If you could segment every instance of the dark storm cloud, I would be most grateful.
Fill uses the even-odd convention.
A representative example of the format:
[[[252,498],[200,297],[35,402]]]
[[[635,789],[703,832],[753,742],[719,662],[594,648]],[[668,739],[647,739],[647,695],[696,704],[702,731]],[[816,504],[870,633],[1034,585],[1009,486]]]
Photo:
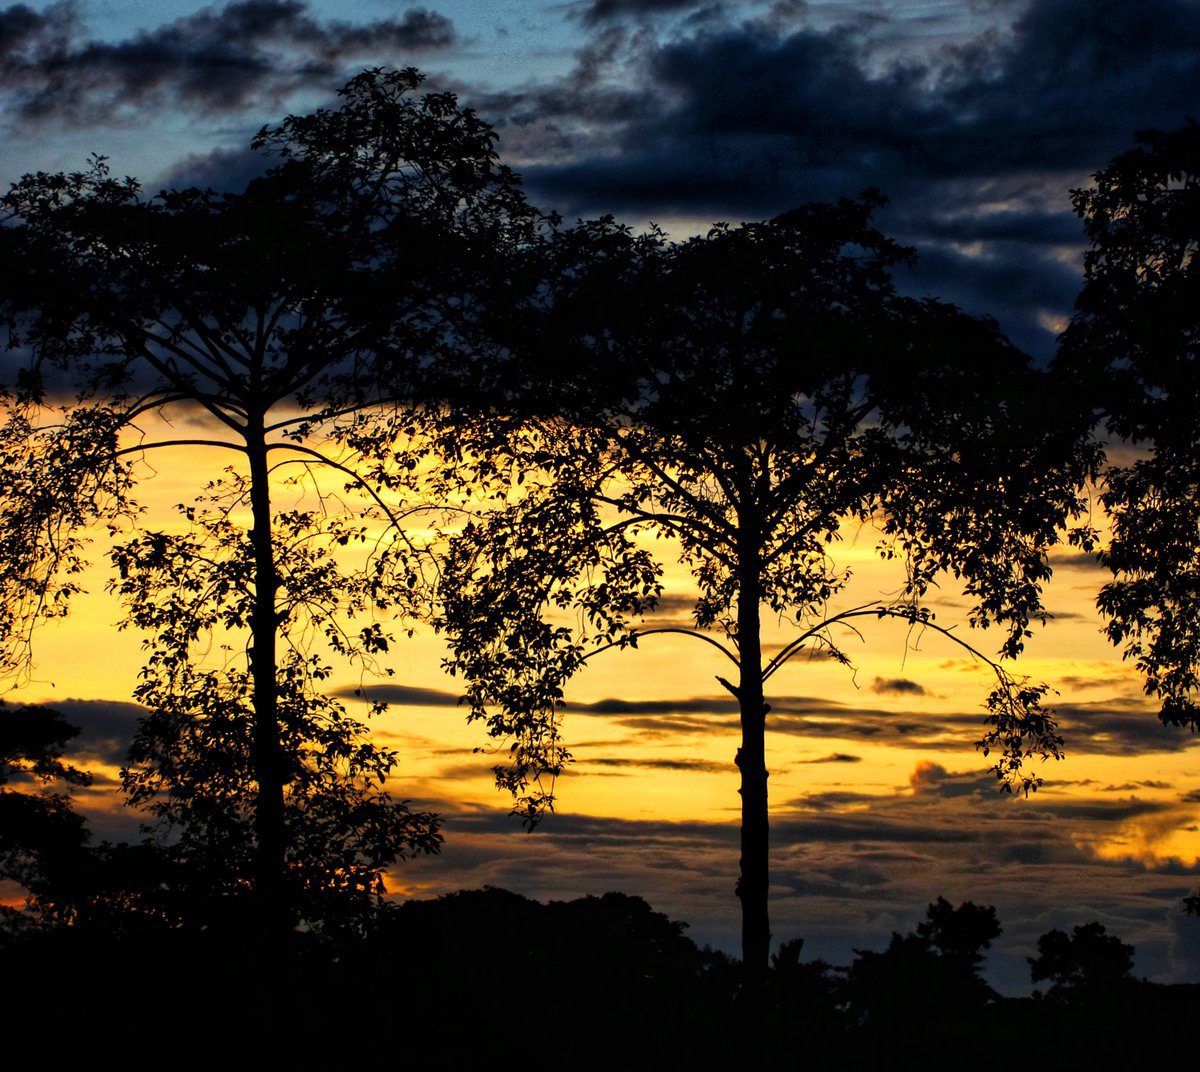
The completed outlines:
[[[810,697],[769,697],[768,733],[817,739],[860,741],[918,750],[948,746],[970,746],[981,738],[986,728],[983,708],[948,712],[891,709]],[[1052,702],[1068,755],[1150,755],[1193,747],[1198,739],[1180,728],[1164,726],[1143,698],[1117,696],[1090,703]],[[617,725],[650,739],[696,734],[737,733],[736,703],[726,696],[646,701],[611,699],[567,707],[568,714],[616,718]],[[918,696],[912,689],[892,690],[893,694]],[[1113,680],[1095,682],[1096,687],[1113,687]]]
[[[1132,798],[1116,801],[1093,801],[1057,800],[1044,796],[1036,801],[1036,808],[1059,819],[1096,824],[1118,824],[1146,816],[1169,814],[1172,809],[1171,805]]]
[[[1,99],[27,120],[50,118],[81,125],[117,118],[132,118],[141,110],[171,105],[203,113],[237,112],[263,103],[274,103],[300,88],[330,89],[343,77],[349,60],[369,54],[394,59],[395,54],[444,48],[454,42],[453,25],[441,15],[415,7],[399,17],[361,24],[317,20],[301,0],[245,0],[218,8],[208,8],[121,41],[87,41],[73,2],[53,5],[38,15],[22,5],[0,10],[0,71],[4,87]]]
[[[657,598],[655,604],[655,612],[664,616],[688,619],[693,618],[698,595],[684,595],[665,593]]]
[[[624,728],[636,731],[644,739],[655,739],[692,734],[711,735],[715,733],[736,734],[740,727],[738,717],[716,718],[709,716],[696,716],[665,714],[638,716],[619,719],[617,724]],[[656,705],[664,711],[670,710],[670,704]]]
[[[847,790],[827,790],[820,792],[809,793],[782,803],[782,808],[785,812],[790,811],[804,813],[833,811],[838,813],[858,806],[878,804],[880,798],[878,794]]]
[[[1101,569],[1095,554],[1083,551],[1060,548],[1054,551],[1050,557],[1050,563],[1053,569],[1058,570],[1100,571]]]
[[[904,285],[909,291],[942,297],[977,313],[993,313],[1018,344],[1044,355],[1053,346],[1054,319],[1070,311],[1078,287],[1081,228],[1069,210],[1067,190],[1133,144],[1135,130],[1179,127],[1200,101],[1200,5],[1193,0],[1038,0],[1022,6],[993,5],[993,30],[949,46],[901,54],[894,45],[912,30],[904,14],[875,13],[828,29],[745,18],[733,7],[722,21],[668,31],[632,33],[608,17],[635,6],[618,0],[598,0],[590,7],[606,22],[570,77],[520,93],[488,115],[501,122],[505,147],[523,157],[525,180],[536,198],[570,216],[612,211],[628,217],[765,218],[803,201],[827,200],[877,186],[893,199],[879,221],[893,236],[917,246],[922,258]]]
[[[728,774],[732,764],[692,759],[646,759],[603,757],[579,759],[576,770],[594,767],[651,769],[670,771],[682,771],[696,773],[713,773]]]
[[[1067,741],[1067,753],[1103,755],[1138,755],[1159,752],[1177,752],[1195,745],[1196,737],[1183,728],[1163,725],[1152,708],[1142,699],[1112,699],[1095,703],[1079,704],[1054,703],[1061,730]]]
[[[982,715],[941,714],[930,712],[898,711],[853,704],[845,704],[812,697],[771,698],[771,712],[768,717],[768,732],[797,736],[862,740],[921,749],[950,739],[973,740],[981,735]]]
[[[1138,789],[1158,789],[1165,790],[1173,788],[1172,783],[1156,780],[1146,780],[1134,782],[1128,782],[1101,787],[1098,791],[1103,792],[1132,792]]]
[[[716,824],[694,821],[643,820],[581,815],[564,811],[556,812],[552,818],[545,821],[553,824],[538,829],[553,829],[556,837],[568,838],[586,845],[607,844],[627,847],[632,851],[644,851],[646,844],[675,842],[707,843],[718,842],[731,847],[738,845],[739,829],[735,824]],[[477,808],[465,811],[450,802],[444,802],[449,821],[461,829],[479,833],[508,833],[521,830],[521,825],[511,815],[499,810]]]
[[[242,149],[218,149],[205,154],[191,154],[177,164],[163,177],[161,184],[166,189],[182,189],[192,187],[215,190],[219,192],[234,192],[244,190],[251,180],[262,175],[278,161],[247,147]]]
[[[1140,682],[1121,666],[1112,666],[1100,670],[1092,675],[1067,675],[1055,679],[1055,685],[1061,693],[1067,694],[1086,689],[1092,690],[1101,688],[1119,691],[1134,691],[1140,693]]]
[[[1026,800],[999,794],[991,777],[916,763],[908,787],[880,795],[842,790],[815,793],[777,806],[772,815],[772,929],[780,938],[804,936],[806,955],[846,964],[855,948],[883,948],[892,932],[912,929],[935,896],[996,905],[1005,930],[989,957],[988,976],[1010,993],[1029,993],[1027,958],[1041,933],[1097,919],[1138,949],[1136,972],[1160,979],[1197,977],[1195,958],[1174,950],[1169,918],[1196,883],[1196,869],[1172,860],[1103,856],[1090,848],[1113,836],[1123,840],[1140,825],[1189,821],[1180,806],[1132,800],[1094,800],[1042,792]],[[733,824],[572,816],[568,789],[557,810],[528,838],[503,807],[465,809],[445,801],[447,843],[441,857],[405,865],[404,880],[418,882],[430,894],[494,883],[540,899],[572,897],[614,889],[645,895],[655,908],[693,924],[692,936],[732,951],[737,949],[739,923],[735,894],[738,828]]]
[[[906,229],[906,238],[918,245],[921,254],[915,264],[896,270],[897,284],[906,292],[951,302],[975,314],[989,312],[1001,316],[1004,309],[1015,310],[1004,318],[1004,326],[1013,342],[1027,351],[1045,351],[1052,341],[1052,334],[1039,318],[1044,310],[1067,313],[1072,307],[1079,288],[1080,276],[1077,266],[1065,264],[1054,255],[1043,251],[1038,240],[1025,243],[986,243],[969,257],[951,246],[932,243],[923,235],[924,221],[913,212],[899,225]],[[1078,229],[1074,217],[1064,212],[1065,225]]]
[[[645,713],[696,714],[730,714],[737,711],[737,702],[728,697],[704,697],[675,700],[657,701],[626,700],[618,698],[608,698],[586,704],[569,705],[568,711],[597,715],[639,715]]]
[[[819,739],[861,741],[919,750],[951,744],[970,746],[981,737],[985,728],[983,708],[948,712],[894,709],[801,696],[769,697],[768,733]],[[1053,703],[1068,755],[1148,755],[1193,747],[1198,740],[1186,731],[1163,725],[1143,698],[1117,696],[1090,703]],[[603,699],[591,703],[567,705],[563,712],[572,717],[585,716],[609,720],[647,740],[693,735],[736,734],[739,729],[736,701],[726,695],[657,700]],[[363,690],[365,698],[398,706],[459,707],[459,695],[448,691],[391,684],[374,684]],[[925,693],[921,686],[906,679],[879,680],[871,692],[917,698]],[[854,762],[857,757],[836,753],[824,759],[809,762]],[[358,699],[349,685],[334,692],[342,700]],[[1113,688],[1113,678],[1085,683],[1091,686]]]
[[[977,771],[952,773],[940,764],[927,761],[918,762],[909,780],[914,796],[932,796],[942,798],[976,795],[986,791],[995,793],[997,782],[991,773],[983,774]]]
[[[69,743],[65,753],[82,766],[90,762],[100,762],[115,766],[124,763],[127,751],[137,728],[138,719],[146,712],[140,705],[128,702],[78,699],[67,699],[42,705],[58,711],[68,723],[80,729],[80,734]]]

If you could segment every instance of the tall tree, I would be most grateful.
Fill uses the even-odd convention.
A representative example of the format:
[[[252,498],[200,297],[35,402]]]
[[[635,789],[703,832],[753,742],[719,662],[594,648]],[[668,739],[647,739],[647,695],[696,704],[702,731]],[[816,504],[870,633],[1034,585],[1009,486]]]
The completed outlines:
[[[1142,672],[1147,693],[1158,698],[1164,723],[1200,728],[1200,409],[1200,126],[1193,122],[1174,132],[1141,132],[1138,147],[1120,156],[1094,176],[1095,185],[1071,194],[1091,245],[1084,258],[1085,280],[1073,319],[1061,339],[1057,363],[1071,393],[1093,409],[1111,440],[1123,440],[1134,450],[1110,452],[1111,462],[1101,475],[1100,498],[1112,528],[1100,556],[1114,578],[1102,588],[1097,605],[1108,620],[1108,636]]]
[[[112,178],[100,158],[80,174],[26,176],[0,202],[0,254],[8,284],[2,298],[10,348],[25,364],[8,395],[0,464],[0,548],[11,565],[4,579],[0,666],[12,674],[27,666],[29,630],[39,618],[60,613],[75,594],[84,526],[120,515],[135,521],[135,461],[168,448],[231,451],[239,474],[232,498],[222,506],[224,518],[243,527],[236,538],[189,513],[198,533],[145,532],[116,554],[124,589],[133,566],[161,586],[153,599],[173,601],[174,622],[144,612],[134,596],[132,620],[168,638],[150,642],[149,699],[176,704],[186,671],[172,662],[189,655],[202,629],[224,630],[242,637],[245,665],[228,675],[217,697],[192,696],[172,717],[234,691],[253,786],[254,881],[263,913],[284,902],[290,784],[297,778],[285,742],[314,675],[298,668],[296,650],[308,641],[289,632],[295,621],[287,559],[277,540],[297,536],[274,506],[277,481],[288,474],[317,497],[319,512],[352,514],[370,537],[352,608],[367,614],[416,608],[417,572],[402,528],[414,463],[401,434],[407,423],[397,404],[441,357],[455,349],[456,330],[485,295],[489,272],[531,217],[514,175],[496,162],[495,134],[450,94],[416,94],[422,77],[414,71],[367,71],[340,90],[341,105],[286,120],[253,139],[279,162],[239,194],[172,189],[147,198],[134,180]],[[341,634],[326,616],[321,640],[355,660],[386,648],[387,636],[372,620],[357,635]],[[157,412],[198,430],[158,439],[142,430]],[[309,537],[345,545],[354,534],[320,525]],[[224,564],[211,577],[199,564],[210,551]]]
[[[451,669],[465,678],[473,715],[509,744],[511,763],[497,770],[499,783],[515,790],[530,821],[554,800],[551,780],[570,758],[560,733],[559,712],[568,679],[592,654],[663,631],[638,624],[662,592],[662,568],[643,536],[670,536],[700,589],[689,633],[719,650],[733,668],[732,680],[719,679],[739,702],[742,738],[736,757],[742,802],[740,879],[743,955],[751,989],[761,988],[770,945],[765,686],[787,659],[806,646],[823,645],[838,658],[837,624],[886,615],[940,630],[921,598],[943,572],[960,578],[973,601],[972,624],[1002,626],[1004,658],[1017,655],[1035,617],[1057,527],[1076,502],[1074,456],[1060,441],[1037,374],[990,322],[896,294],[890,271],[912,255],[871,226],[876,197],[803,207],[767,223],[715,227],[706,236],[675,244],[656,232],[637,236],[605,219],[562,231],[543,250],[545,283],[511,313],[512,359],[487,393],[507,411],[455,431],[451,449],[506,485],[507,502],[463,531],[444,586]],[[1054,723],[1038,704],[1045,689],[1018,680],[992,658],[997,677],[982,746],[999,750],[998,774],[1008,783],[1037,788],[1025,759],[1058,754]],[[879,528],[881,554],[904,559],[907,581],[896,598],[834,611],[850,577],[833,556],[842,532],[869,522]],[[799,623],[795,639],[771,659],[764,656],[760,623],[764,607]]]
[[[148,659],[133,697],[147,708],[121,774],[127,802],[153,815],[174,887],[161,908],[181,926],[237,925],[254,877],[254,684],[248,668],[224,659],[212,666],[199,649],[212,647],[212,636],[246,631],[253,606],[251,538],[228,518],[228,506],[244,498],[246,477],[225,479],[189,512],[193,523],[184,534],[144,533],[116,549],[117,589],[129,611],[123,624],[146,631]],[[438,818],[392,800],[384,785],[398,763],[396,754],[371,742],[367,728],[320,688],[332,671],[327,654],[361,663],[388,649],[387,636],[377,621],[358,631],[347,629],[345,616],[383,602],[391,585],[369,570],[346,570],[339,561],[347,544],[374,542],[361,524],[311,511],[279,511],[273,519],[272,542],[279,581],[276,591],[277,630],[287,643],[275,671],[286,840],[284,906],[309,931],[355,933],[372,923],[384,891],[383,872],[391,863],[412,853],[439,850]],[[331,652],[314,650],[313,639],[320,635]]]

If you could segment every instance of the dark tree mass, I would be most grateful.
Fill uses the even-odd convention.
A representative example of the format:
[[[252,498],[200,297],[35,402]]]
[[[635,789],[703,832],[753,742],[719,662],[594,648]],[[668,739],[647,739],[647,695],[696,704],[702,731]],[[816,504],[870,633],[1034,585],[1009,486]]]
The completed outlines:
[[[27,663],[30,631],[39,620],[65,612],[81,563],[82,527],[109,522],[134,533],[112,553],[129,626],[147,631],[148,662],[137,697],[151,710],[124,778],[132,800],[185,827],[184,851],[250,852],[254,859],[234,868],[257,890],[261,917],[291,927],[287,886],[314,859],[313,835],[334,871],[364,869],[376,891],[381,867],[409,849],[435,851],[437,819],[388,800],[382,782],[394,763],[317,686],[328,674],[324,652],[369,668],[390,643],[380,615],[420,613],[420,584],[403,523],[415,504],[403,494],[411,467],[396,423],[422,369],[453,343],[453,326],[466,320],[472,290],[528,214],[511,173],[496,162],[490,128],[446,94],[415,95],[421,76],[409,71],[365,73],[343,88],[341,106],[261,130],[254,144],[280,162],[238,196],[188,188],[146,198],[135,181],[110,177],[101,159],[76,175],[28,175],[0,201],[9,349],[26,362],[3,399],[3,597],[0,667],[19,676]],[[213,483],[181,515],[190,532],[140,531],[134,491],[138,458],[172,448],[229,451],[244,468]],[[314,509],[282,513],[272,503],[272,482],[286,476],[313,491]],[[180,413],[205,419],[199,436],[146,437],[143,422]],[[194,663],[216,634],[243,645],[243,663],[202,670]],[[361,546],[363,565],[346,572],[332,549]]]
[[[1103,474],[1101,500],[1112,523],[1111,540],[1102,548],[1102,561],[1114,576],[1100,594],[1099,609],[1108,620],[1107,633],[1144,674],[1146,691],[1159,699],[1163,721],[1200,729],[1200,422],[1200,127],[1193,122],[1172,133],[1144,132],[1140,146],[1121,156],[1095,175],[1095,186],[1073,192],[1073,203],[1091,242],[1077,312],[1062,339],[1058,361],[1086,399],[1094,399],[1106,430],[1136,446],[1138,457],[1129,464],[1111,464]]]
[[[673,244],[657,233],[636,236],[607,219],[554,234],[542,252],[544,282],[509,317],[511,366],[501,363],[486,395],[492,407],[454,431],[453,449],[477,461],[477,481],[495,472],[511,480],[508,506],[468,526],[453,545],[444,598],[454,671],[465,677],[473,714],[511,746],[512,765],[498,770],[500,782],[521,795],[528,819],[552,801],[539,778],[558,774],[568,759],[557,724],[564,686],[583,662],[607,648],[631,646],[659,630],[638,625],[658,604],[663,566],[644,536],[672,537],[700,592],[690,633],[726,655],[733,680],[719,679],[740,704],[742,738],[735,762],[741,774],[743,956],[747,967],[765,970],[770,946],[765,684],[789,657],[818,646],[844,662],[837,626],[893,616],[976,650],[936,622],[922,598],[945,573],[959,579],[973,602],[972,625],[1002,627],[1001,658],[1019,654],[1032,620],[1043,615],[1040,587],[1049,575],[1046,554],[1076,503],[1087,460],[1075,427],[1059,422],[1047,380],[995,328],[948,305],[902,297],[892,284],[892,270],[913,255],[871,227],[875,195],[856,200],[804,206],[766,223],[715,227],[707,236]],[[1016,677],[995,659],[996,681],[981,747],[998,752],[997,772],[1006,785],[1037,788],[1027,758],[1058,754],[1053,720],[1039,706],[1045,688]],[[905,582],[892,598],[832,608],[851,578],[835,551],[845,531],[871,524],[881,555],[903,562]],[[764,657],[760,617],[766,610],[796,623],[795,635],[780,653]]]
[[[1077,311],[1052,368],[1040,368],[989,320],[902,290],[896,280],[917,255],[875,227],[884,197],[872,190],[680,240],[603,217],[569,224],[533,208],[496,151],[494,130],[450,93],[421,93],[417,71],[370,69],[347,83],[335,105],[261,129],[251,145],[269,164],[238,193],[172,188],[151,196],[97,157],[81,172],[27,174],[0,199],[0,342],[0,679],[26,683],[37,625],[66,616],[80,591],[90,534],[105,533],[124,627],[144,635],[145,664],[132,694],[145,711],[119,777],[124,797],[147,819],[142,843],[94,843],[69,793],[90,780],[63,757],[76,731],[52,710],[0,705],[0,881],[16,892],[0,913],[5,1003],[40,1031],[58,1014],[33,998],[76,961],[189,965],[189,981],[152,1002],[151,1017],[225,1027],[224,985],[254,973],[257,1044],[297,1061],[339,1052],[336,1030],[301,1050],[299,1018],[380,1023],[398,1015],[389,976],[402,959],[422,982],[399,1015],[432,1068],[494,1064],[493,1035],[538,1067],[556,1067],[562,1047],[545,1018],[578,1046],[602,1016],[613,1024],[590,1053],[604,1068],[757,1059],[875,1068],[902,1043],[922,1065],[942,1068],[979,1036],[1027,1037],[1059,1055],[1102,1013],[1124,1044],[1150,1008],[1188,1000],[1132,979],[1132,949],[1095,922],[1045,934],[1029,967],[1044,996],[1004,1000],[983,979],[984,953],[1002,931],[994,908],[937,899],[916,929],[842,967],[802,959],[799,938],[771,948],[767,737],[771,678],[797,652],[816,650],[849,664],[842,639],[889,618],[972,656],[994,677],[978,742],[1004,790],[1036,791],[1034,759],[1060,756],[1061,739],[1042,686],[1015,669],[1043,605],[1051,549],[1069,537],[1112,571],[1098,607],[1170,723],[1200,729],[1200,436],[1197,364],[1200,127],[1147,135],[1072,196],[1091,243]],[[621,893],[543,906],[494,889],[401,906],[385,897],[388,868],[442,846],[440,816],[390,794],[402,762],[336,699],[334,667],[387,676],[397,635],[419,621],[440,630],[469,711],[507,753],[495,773],[531,829],[555,803],[554,780],[572,759],[560,719],[572,676],[597,655],[684,633],[720,653],[739,712],[741,962],[694,945],[677,924]],[[161,525],[136,500],[142,479],[181,450],[233,460]],[[837,542],[865,531],[902,578],[893,593],[855,599]],[[690,624],[655,622],[667,593],[664,547],[689,573]],[[936,586],[962,590],[969,625],[999,634],[990,645],[932,613]],[[425,11],[375,25],[437,48],[451,27]],[[1112,534],[1078,521],[1092,480]],[[779,651],[763,645],[765,615],[795,627]],[[603,23],[632,5],[593,3],[581,18]],[[94,1034],[115,1011],[102,999],[78,1030]],[[313,985],[298,997],[278,984],[292,971]],[[1003,1045],[980,1065],[1006,1068]],[[225,10],[254,23],[255,4]]]

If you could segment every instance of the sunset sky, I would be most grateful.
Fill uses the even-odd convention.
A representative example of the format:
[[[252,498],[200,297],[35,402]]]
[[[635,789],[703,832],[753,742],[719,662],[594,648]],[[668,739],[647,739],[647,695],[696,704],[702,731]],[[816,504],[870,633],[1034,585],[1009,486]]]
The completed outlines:
[[[945,2],[605,0],[452,0],[416,9],[387,0],[346,3],[261,0],[219,5],[70,0],[0,7],[0,179],[82,166],[93,151],[150,188],[194,183],[236,190],[265,163],[246,148],[259,126],[328,102],[336,88],[364,66],[417,66],[497,127],[502,158],[521,172],[532,201],[570,217],[612,213],[638,227],[653,221],[682,238],[719,221],[763,219],[800,203],[879,188],[891,198],[877,223],[921,254],[900,285],[996,317],[1011,339],[1044,361],[1079,289],[1082,237],[1068,194],[1148,128],[1173,129],[1200,110],[1200,3],[1189,0],[980,0]],[[1136,971],[1161,981],[1200,981],[1200,921],[1183,917],[1179,899],[1200,884],[1200,756],[1189,736],[1159,725],[1134,673],[1107,644],[1092,604],[1103,577],[1087,557],[1062,549],[1046,602],[1055,617],[1028,645],[1023,671],[1055,687],[1068,758],[1044,767],[1045,787],[1026,801],[1000,795],[977,741],[989,675],[943,638],[874,622],[846,641],[855,669],[803,654],[773,679],[769,722],[775,938],[805,937],[805,953],[839,964],[913,926],[936,896],[995,905],[1006,931],[989,958],[989,976],[1011,993],[1029,988],[1025,961],[1043,932],[1098,919],[1137,949]],[[394,677],[377,692],[394,704],[376,731],[402,758],[394,793],[446,815],[444,855],[405,864],[392,888],[421,896],[492,883],[541,899],[623,890],[690,924],[693,938],[737,951],[737,708],[714,679],[726,671],[711,647],[670,635],[600,657],[571,686],[565,733],[578,762],[559,783],[559,811],[528,837],[491,784],[482,729],[467,725],[437,637],[422,631],[393,650]],[[115,775],[138,712],[128,701],[139,667],[139,637],[113,629],[121,613],[98,568],[75,618],[38,636],[35,680],[7,702],[51,702],[84,730],[81,750],[99,776],[83,795],[99,837],[133,836],[137,822],[114,795]],[[189,497],[227,461],[213,454],[153,459],[157,474],[141,495],[159,512]],[[868,530],[847,532],[834,557],[855,572],[848,599],[865,603],[897,588]],[[688,620],[687,573],[673,564],[658,621]],[[949,583],[932,601],[939,624],[967,629],[963,602]],[[771,641],[787,643],[789,623],[777,622]],[[1000,640],[982,633],[970,639],[990,651]]]

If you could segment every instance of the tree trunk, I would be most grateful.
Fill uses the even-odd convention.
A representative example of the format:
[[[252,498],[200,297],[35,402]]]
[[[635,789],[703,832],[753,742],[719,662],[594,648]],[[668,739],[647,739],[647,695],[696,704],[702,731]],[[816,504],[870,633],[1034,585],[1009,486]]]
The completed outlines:
[[[250,671],[252,679],[254,776],[257,784],[254,821],[256,838],[253,873],[259,924],[274,934],[290,926],[285,894],[286,832],[284,809],[284,776],[279,729],[276,643],[277,639],[276,595],[278,583],[272,535],[268,464],[262,414],[248,422],[246,441],[250,470],[250,492],[252,515],[251,541],[254,566],[254,598],[251,621]]]
[[[750,563],[743,560],[738,599],[737,635],[740,664],[740,678],[737,692],[740,708],[742,739],[736,758],[741,777],[741,842],[740,875],[737,888],[742,910],[742,952],[747,996],[756,1002],[764,994],[771,937],[768,911],[769,865],[768,775],[765,765],[765,717],[768,710],[763,694],[760,624],[760,589],[757,554]]]

